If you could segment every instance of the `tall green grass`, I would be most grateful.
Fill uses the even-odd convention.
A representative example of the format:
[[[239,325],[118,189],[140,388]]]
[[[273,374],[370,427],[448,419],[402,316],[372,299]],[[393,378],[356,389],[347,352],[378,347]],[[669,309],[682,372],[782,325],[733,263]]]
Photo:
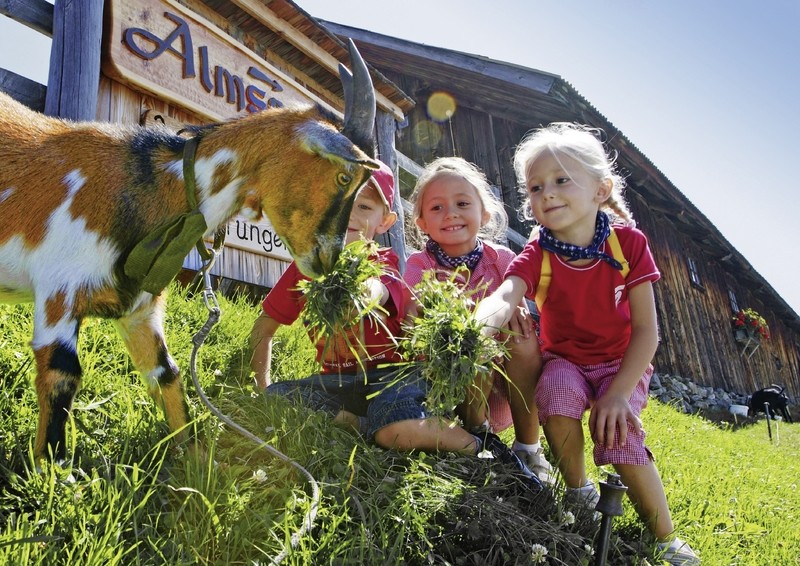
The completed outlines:
[[[96,320],[84,323],[79,348],[84,378],[68,429],[68,463],[36,465],[30,455],[37,415],[30,347],[31,307],[0,305],[0,564],[269,564],[299,529],[312,501],[306,479],[293,468],[220,424],[199,401],[188,374],[192,335],[206,322],[207,311],[202,301],[173,288],[167,315],[168,343],[184,375],[200,450],[190,450],[173,442],[159,412],[153,405],[110,323]],[[237,422],[309,469],[323,491],[314,528],[287,557],[284,564],[532,564],[531,544],[546,546],[545,564],[590,564],[595,523],[565,520],[557,493],[533,497],[514,479],[480,459],[454,455],[402,454],[382,450],[331,424],[325,416],[253,392],[249,377],[247,336],[258,309],[243,301],[219,299],[224,314],[198,354],[198,375],[210,399]],[[778,437],[769,442],[765,423],[733,431],[653,401],[644,414],[645,424],[680,535],[698,551],[707,565],[800,564],[800,495],[798,489],[800,427],[781,423]],[[624,516],[616,520],[609,564],[656,564],[650,541],[626,501]],[[275,342],[274,376],[300,378],[314,370],[314,352],[300,327],[282,328]],[[603,470],[591,470],[594,479],[604,479]]]

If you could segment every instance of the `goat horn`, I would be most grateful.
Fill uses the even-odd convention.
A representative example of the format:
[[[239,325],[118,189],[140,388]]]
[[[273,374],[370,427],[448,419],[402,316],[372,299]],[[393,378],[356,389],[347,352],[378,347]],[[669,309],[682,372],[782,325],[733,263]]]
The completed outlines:
[[[343,134],[370,155],[374,155],[374,124],[376,112],[375,96],[372,83],[367,66],[356,47],[352,39],[348,38],[348,44],[352,73],[343,65],[339,63],[339,70],[343,88],[345,105]]]

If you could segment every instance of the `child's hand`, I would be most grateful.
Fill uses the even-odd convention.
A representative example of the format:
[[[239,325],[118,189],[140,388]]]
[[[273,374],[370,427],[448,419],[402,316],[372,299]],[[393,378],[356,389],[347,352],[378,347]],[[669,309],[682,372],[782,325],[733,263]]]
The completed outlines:
[[[628,423],[632,424],[636,432],[643,433],[642,421],[634,414],[626,397],[608,392],[597,400],[591,411],[589,419],[589,426],[592,438],[595,444],[601,445],[608,449],[613,448],[616,431],[619,430],[619,447],[624,446],[627,439]]]
[[[388,297],[388,291],[386,287],[379,278],[375,277],[367,279],[364,283],[364,290],[363,295],[365,304],[369,305],[373,303],[382,306],[386,301]]]
[[[518,343],[529,339],[533,330],[533,319],[527,308],[519,306],[516,311],[512,316],[509,322],[509,328],[514,341]]]

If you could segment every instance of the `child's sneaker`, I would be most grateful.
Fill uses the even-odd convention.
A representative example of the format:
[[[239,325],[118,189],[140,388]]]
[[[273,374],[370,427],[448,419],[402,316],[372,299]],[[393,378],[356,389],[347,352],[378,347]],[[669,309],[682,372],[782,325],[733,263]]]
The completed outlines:
[[[700,559],[687,543],[676,537],[669,543],[664,542],[658,544],[659,553],[658,558],[662,561],[666,562],[672,566],[696,566],[701,564]]]
[[[515,453],[530,470],[544,483],[551,485],[555,484],[555,478],[554,469],[544,456],[544,451],[540,448],[533,452],[522,450],[515,450]]]
[[[478,454],[478,457],[490,457],[505,465],[513,467],[531,481],[535,489],[539,491],[544,488],[541,482],[538,478],[514,452],[497,435],[486,430],[472,431],[472,434],[481,440],[481,449]]]
[[[576,515],[591,512],[593,520],[598,521],[602,518],[602,514],[596,511],[596,507],[600,499],[600,495],[593,482],[589,481],[582,487],[578,488],[566,488],[564,499],[564,506],[574,511]]]

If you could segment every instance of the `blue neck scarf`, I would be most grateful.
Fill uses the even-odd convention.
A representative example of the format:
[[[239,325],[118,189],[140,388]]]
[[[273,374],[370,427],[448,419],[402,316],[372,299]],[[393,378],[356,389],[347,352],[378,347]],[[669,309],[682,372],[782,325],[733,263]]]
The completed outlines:
[[[461,266],[465,266],[471,271],[473,271],[482,257],[484,249],[484,245],[481,239],[477,239],[476,247],[470,252],[464,255],[456,257],[452,257],[445,253],[437,242],[430,239],[426,242],[426,250],[434,256],[437,262],[443,267],[455,269]]]
[[[610,220],[606,213],[598,211],[594,236],[590,245],[586,247],[577,246],[557,240],[547,228],[541,227],[539,234],[539,243],[542,249],[568,258],[568,262],[583,259],[599,259],[606,262],[617,270],[622,270],[623,266],[612,256],[600,251],[600,248],[610,234]]]

